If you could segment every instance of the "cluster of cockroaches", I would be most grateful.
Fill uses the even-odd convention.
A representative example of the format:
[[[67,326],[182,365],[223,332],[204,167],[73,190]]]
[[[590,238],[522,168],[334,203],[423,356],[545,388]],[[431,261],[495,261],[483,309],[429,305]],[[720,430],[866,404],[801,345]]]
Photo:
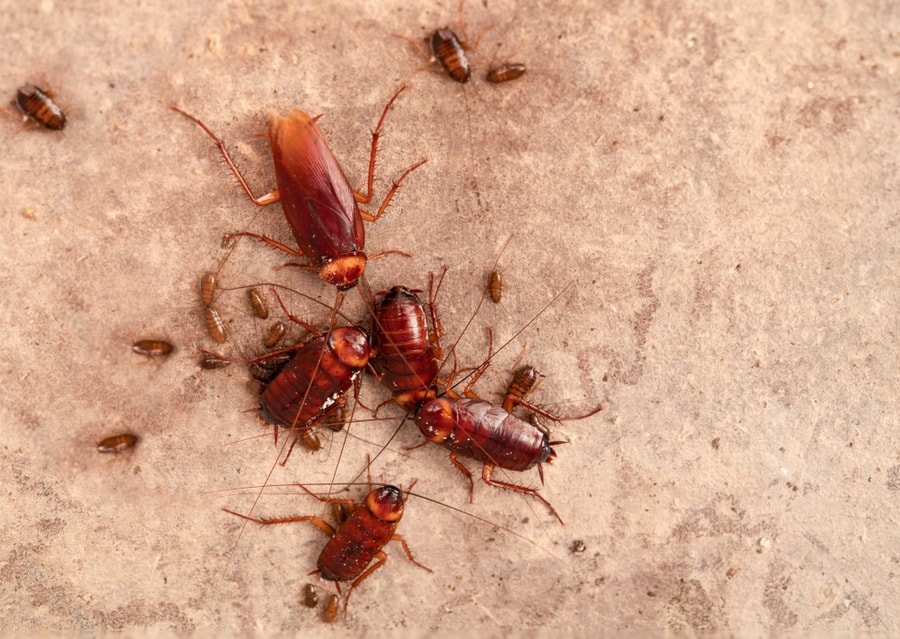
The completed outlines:
[[[396,179],[374,214],[360,210],[360,205],[372,202],[376,150],[387,112],[408,85],[401,86],[390,98],[373,130],[366,193],[354,192],[313,118],[299,110],[271,120],[268,132],[278,188],[256,198],[220,139],[199,119],[173,104],[172,109],[194,122],[211,138],[250,200],[260,206],[280,201],[299,250],[267,237],[244,231],[226,237],[250,236],[307,261],[296,265],[312,270],[338,290],[332,325],[323,332],[291,315],[273,287],[273,292],[286,315],[314,335],[299,344],[248,360],[236,360],[206,352],[200,364],[205,370],[223,367],[234,361],[247,362],[260,385],[259,403],[263,421],[288,430],[283,465],[297,441],[317,449],[314,429],[326,424],[336,429],[344,425],[350,389],[358,390],[361,375],[367,368],[390,389],[393,401],[411,415],[426,439],[449,449],[451,462],[467,477],[472,498],[475,482],[459,457],[473,459],[482,464],[484,483],[535,497],[545,504],[562,524],[562,518],[538,490],[492,477],[496,468],[520,472],[537,466],[543,483],[541,464],[555,457],[554,442],[542,426],[515,416],[517,405],[551,420],[560,419],[525,399],[541,376],[533,367],[522,367],[515,374],[500,407],[475,396],[471,388],[486,370],[492,355],[474,371],[462,394],[452,386],[457,369],[441,378],[441,331],[434,307],[439,285],[432,274],[427,305],[418,296],[419,291],[398,285],[378,295],[370,308],[372,326],[335,325],[342,293],[361,281],[369,257],[366,253],[363,221],[375,221],[382,215],[404,180],[428,159],[413,164]],[[382,549],[390,540],[400,541],[409,560],[423,568],[396,530],[407,501],[401,488],[386,484],[371,490],[361,505],[316,494],[299,485],[318,500],[343,506],[343,521],[336,527],[313,515],[265,519],[225,510],[247,521],[268,525],[308,520],[331,537],[319,556],[316,570],[324,580],[335,582],[340,595],[340,582],[350,582],[345,603],[355,587],[387,561]],[[467,83],[472,73],[462,42],[450,29],[439,29],[429,38],[432,52],[450,78]],[[228,337],[213,305],[217,283],[213,272],[202,277],[200,291],[209,336],[221,344]],[[490,69],[486,80],[504,83],[524,75],[526,66],[516,63]],[[265,320],[269,311],[258,289],[250,288],[247,296],[255,315]],[[284,324],[276,323],[263,341],[268,349],[277,345],[285,334]],[[490,297],[497,303],[501,295],[501,276],[495,269],[489,284]],[[330,620],[335,617],[339,599],[332,595],[325,617]],[[319,599],[310,583],[303,601],[313,607]],[[570,419],[586,418],[602,409],[601,405],[585,415]]]

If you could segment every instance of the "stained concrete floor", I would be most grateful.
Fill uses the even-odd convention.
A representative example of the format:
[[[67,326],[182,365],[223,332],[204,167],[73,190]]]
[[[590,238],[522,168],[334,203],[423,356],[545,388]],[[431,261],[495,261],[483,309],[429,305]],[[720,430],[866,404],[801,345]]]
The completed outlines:
[[[154,0],[133,6],[47,0],[29,5],[7,1],[0,14],[5,60],[0,77],[7,93],[42,74],[70,115],[61,134],[23,128],[11,116],[2,121],[0,279],[2,326],[0,609],[4,630],[219,631],[234,634],[420,634],[632,631],[678,635],[891,634],[900,623],[898,376],[898,8],[889,2],[757,2],[740,9],[727,2],[471,2],[464,13],[470,38],[490,26],[474,54],[478,77],[465,87],[420,69],[426,62],[395,33],[415,38],[458,20],[455,2],[194,3],[187,10]],[[307,272],[277,268],[284,256],[247,240],[228,255],[221,235],[246,227],[291,242],[278,204],[258,213],[234,184],[207,137],[167,107],[174,102],[200,116],[226,140],[257,194],[274,186],[264,129],[269,116],[298,106],[315,115],[354,185],[363,183],[370,130],[389,95],[405,80],[412,84],[387,117],[375,197],[408,165],[426,155],[430,161],[408,179],[383,219],[367,227],[369,252],[400,248],[414,255],[372,261],[367,272],[374,291],[398,284],[425,289],[428,272],[449,268],[438,305],[447,337],[469,367],[485,356],[487,326],[504,343],[561,290],[562,295],[502,351],[475,390],[494,399],[518,353],[548,375],[535,400],[571,415],[604,401],[600,416],[554,427],[561,444],[542,491],[567,522],[561,527],[539,503],[477,483],[472,505],[464,481],[436,446],[406,450],[421,438],[409,424],[372,467],[375,480],[399,483],[483,519],[412,497],[400,529],[429,575],[389,547],[389,561],[353,593],[347,618],[329,626],[298,601],[311,569],[325,538],[309,524],[246,528],[222,507],[246,511],[273,464],[275,449],[254,415],[245,366],[200,371],[197,348],[215,348],[203,330],[196,287],[201,273],[218,267],[225,287],[275,281],[331,304],[334,294]],[[316,455],[297,452],[269,483],[349,481],[399,423],[358,421],[342,454],[340,437]],[[229,323],[231,356],[256,355],[264,325],[247,314],[241,291],[223,291],[216,302]],[[321,514],[320,503],[269,489],[255,508],[260,515]],[[508,283],[503,303],[483,305],[466,332],[487,271],[510,236],[501,262]],[[530,71],[516,83],[493,87],[481,78],[490,59],[524,60]],[[166,338],[178,348],[164,363],[146,362],[129,350],[138,338]],[[116,458],[96,453],[98,439],[124,430],[141,435],[138,447]],[[291,312],[321,322],[328,312],[297,295],[286,295]],[[372,406],[385,392],[367,378],[361,399]],[[343,310],[364,318],[360,296],[352,294]],[[514,480],[539,485],[534,470]]]

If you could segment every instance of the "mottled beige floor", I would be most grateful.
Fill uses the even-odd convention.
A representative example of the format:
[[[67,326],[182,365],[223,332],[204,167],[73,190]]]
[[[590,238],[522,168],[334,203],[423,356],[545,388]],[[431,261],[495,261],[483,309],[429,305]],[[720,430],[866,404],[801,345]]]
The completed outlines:
[[[888,2],[652,2],[470,2],[465,15],[471,36],[490,26],[473,54],[478,76],[466,87],[420,69],[426,62],[396,34],[416,38],[457,20],[456,3],[269,2],[121,4],[49,1],[5,4],[0,13],[5,94],[43,74],[71,115],[64,133],[25,130],[11,117],[2,117],[0,281],[2,324],[0,615],[5,630],[223,631],[241,635],[427,632],[505,636],[533,629],[707,635],[892,634],[900,623],[898,372],[898,208],[900,13]],[[353,183],[362,186],[370,130],[389,95],[405,80],[412,83],[388,117],[376,187],[379,196],[409,163],[430,158],[404,185],[384,219],[367,227],[370,252],[399,248],[415,255],[374,261],[367,272],[374,291],[401,284],[424,289],[429,271],[450,268],[439,304],[449,344],[461,333],[479,299],[483,279],[505,240],[506,300],[482,308],[458,345],[461,365],[476,365],[485,354],[488,325],[503,343],[570,281],[562,296],[503,351],[476,390],[494,398],[519,351],[548,376],[535,399],[569,415],[606,402],[599,417],[556,426],[559,458],[545,469],[545,494],[567,522],[561,527],[540,504],[478,483],[470,506],[465,482],[436,446],[406,451],[421,438],[409,424],[373,467],[376,479],[404,484],[492,523],[412,498],[400,528],[428,575],[391,547],[389,561],[352,594],[347,620],[328,627],[298,600],[325,537],[308,524],[247,529],[233,553],[241,521],[219,509],[247,510],[254,497],[230,489],[263,482],[276,452],[255,419],[245,366],[201,372],[196,349],[213,346],[203,330],[195,286],[201,273],[221,263],[221,234],[245,227],[292,242],[278,204],[257,215],[199,129],[167,108],[173,101],[201,117],[225,139],[258,194],[274,186],[264,127],[269,115],[298,107],[315,114]],[[354,423],[343,458],[337,442],[315,456],[298,451],[270,483],[353,478],[398,424]],[[334,294],[307,272],[274,269],[285,257],[256,243],[241,242],[219,273],[227,287],[274,280],[331,304]],[[226,292],[217,300],[232,334],[227,351],[239,357],[257,353],[264,325],[247,314],[241,292]],[[320,514],[321,506],[305,496],[265,493],[255,511],[263,515]],[[516,83],[492,87],[482,77],[491,58],[525,61],[530,72]],[[136,450],[114,459],[95,452],[100,437],[127,429],[143,437]],[[145,362],[128,348],[141,337],[169,338],[178,350],[164,363]],[[324,322],[322,308],[291,295],[291,312]],[[375,405],[385,393],[367,378],[362,399]],[[343,309],[353,317],[365,317],[358,294]],[[534,470],[514,480],[538,486]]]

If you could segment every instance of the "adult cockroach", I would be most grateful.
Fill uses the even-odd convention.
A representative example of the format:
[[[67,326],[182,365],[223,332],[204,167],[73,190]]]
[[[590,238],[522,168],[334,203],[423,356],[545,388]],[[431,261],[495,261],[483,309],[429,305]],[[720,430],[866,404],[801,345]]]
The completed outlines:
[[[25,117],[29,118],[46,128],[52,130],[62,130],[66,124],[66,115],[53,101],[51,93],[34,85],[26,85],[18,89],[16,97],[16,104]]]
[[[315,516],[304,516],[264,519],[247,516],[227,509],[222,510],[247,520],[264,525],[309,521],[331,537],[319,555],[316,571],[327,581],[334,581],[340,594],[340,582],[352,582],[345,597],[345,609],[351,593],[360,583],[386,562],[387,557],[382,548],[391,540],[400,542],[407,556],[411,562],[429,572],[434,571],[415,560],[404,538],[395,532],[404,511],[405,501],[402,490],[394,486],[385,485],[371,491],[360,506],[349,500],[323,497],[304,489],[322,502],[345,504],[350,510],[348,518],[336,527]]]
[[[203,314],[208,334],[217,342],[221,344],[227,342],[227,332],[224,323],[217,310],[210,306],[203,307]]]
[[[486,79],[492,83],[503,83],[515,80],[523,76],[527,70],[526,65],[522,63],[504,63],[491,68],[486,72]]]
[[[352,288],[362,275],[367,261],[363,220],[374,221],[381,216],[402,182],[414,170],[426,162],[427,158],[408,168],[392,185],[376,213],[372,214],[360,210],[359,203],[368,204],[372,198],[377,143],[384,120],[390,107],[407,85],[403,85],[389,100],[373,133],[366,195],[354,192],[340,166],[329,149],[316,123],[319,116],[313,118],[297,108],[286,118],[273,117],[269,125],[269,137],[276,177],[277,189],[259,198],[255,197],[219,138],[200,120],[175,106],[170,107],[195,122],[212,138],[249,198],[259,206],[281,201],[284,212],[299,247],[298,251],[272,239],[254,233],[242,232],[225,237],[247,236],[262,240],[295,256],[304,256],[312,263],[305,266],[316,270],[321,278],[341,290]]]
[[[263,295],[255,288],[249,288],[247,291],[248,302],[254,315],[255,315],[261,319],[267,319],[269,315],[268,306]]]
[[[201,277],[200,290],[201,301],[204,307],[210,307],[214,299],[217,286],[217,275],[213,272],[207,272]]]
[[[437,396],[438,360],[444,358],[439,339],[440,328],[437,324],[434,308],[437,291],[433,286],[433,275],[429,295],[429,305],[432,315],[432,328],[428,327],[424,306],[413,290],[400,286],[395,286],[376,302],[373,313],[372,341],[373,353],[372,365],[375,372],[392,392],[394,402],[407,409],[416,409],[426,400]]]
[[[174,351],[174,346],[170,343],[163,340],[143,339],[137,341],[132,344],[132,349],[134,352],[147,357],[164,357],[169,355]]]
[[[304,605],[310,608],[315,608],[318,604],[318,595],[316,585],[309,583],[304,587],[303,600]]]
[[[119,453],[136,445],[138,436],[128,433],[116,435],[107,437],[100,441],[97,446],[97,450],[102,453]]]

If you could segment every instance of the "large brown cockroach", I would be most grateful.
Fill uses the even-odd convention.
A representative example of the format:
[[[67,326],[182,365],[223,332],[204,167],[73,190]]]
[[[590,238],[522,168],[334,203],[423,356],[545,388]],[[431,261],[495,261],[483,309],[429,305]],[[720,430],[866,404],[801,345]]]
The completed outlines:
[[[33,85],[26,85],[18,89],[15,102],[25,118],[29,118],[44,127],[51,130],[62,130],[66,124],[66,116],[62,109],[54,103],[50,92]]]
[[[260,206],[280,201],[299,247],[298,251],[272,239],[252,233],[242,232],[227,237],[243,235],[260,239],[295,256],[304,256],[312,263],[305,266],[316,270],[321,278],[341,290],[352,288],[362,275],[367,260],[363,220],[374,221],[381,216],[404,179],[414,170],[426,162],[426,158],[407,169],[392,185],[376,213],[372,214],[360,210],[359,203],[369,203],[372,198],[377,143],[384,120],[390,107],[407,85],[403,85],[389,100],[372,135],[372,141],[366,194],[356,193],[351,187],[343,171],[328,147],[316,123],[320,116],[311,117],[299,109],[293,111],[287,118],[273,117],[269,126],[269,137],[276,177],[277,189],[259,198],[255,197],[219,138],[199,119],[175,106],[170,107],[196,123],[212,138],[251,201]]]
[[[424,306],[414,291],[401,286],[395,286],[376,302],[373,313],[373,325],[371,333],[373,352],[372,367],[383,383],[392,391],[394,402],[407,409],[416,409],[425,401],[437,396],[438,361],[444,357],[440,344],[440,329],[435,312],[435,300],[440,283],[434,289],[432,276],[429,295],[432,328],[428,327]]]
[[[331,537],[319,555],[316,571],[327,581],[334,581],[340,594],[340,582],[352,581],[345,599],[345,615],[347,602],[354,588],[386,562],[387,557],[382,548],[391,540],[400,542],[407,556],[411,562],[429,572],[433,571],[415,560],[405,540],[395,532],[404,511],[405,501],[402,490],[394,486],[385,485],[371,491],[360,507],[351,501],[325,497],[310,493],[322,502],[342,504],[349,508],[349,516],[336,528],[317,516],[301,516],[265,519],[247,516],[227,509],[222,510],[247,520],[264,525],[309,521]]]

